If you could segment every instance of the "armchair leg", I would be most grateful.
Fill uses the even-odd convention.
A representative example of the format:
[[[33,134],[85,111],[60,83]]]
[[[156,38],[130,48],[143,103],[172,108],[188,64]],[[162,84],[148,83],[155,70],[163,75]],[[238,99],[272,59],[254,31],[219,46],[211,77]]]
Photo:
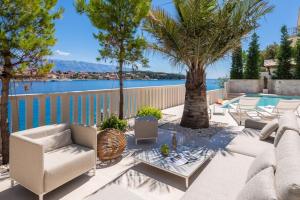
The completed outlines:
[[[96,174],[96,165],[93,169],[93,176],[97,175]]]
[[[43,196],[45,196],[43,194],[39,194],[39,200],[43,200]]]
[[[11,187],[14,187],[15,183],[15,182],[12,178],[11,180]]]

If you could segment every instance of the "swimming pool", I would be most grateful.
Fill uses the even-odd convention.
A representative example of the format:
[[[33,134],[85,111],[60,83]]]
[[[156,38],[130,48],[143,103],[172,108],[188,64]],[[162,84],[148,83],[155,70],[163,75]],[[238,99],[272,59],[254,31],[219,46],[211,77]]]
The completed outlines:
[[[247,94],[244,96],[249,97],[259,97],[260,99],[257,106],[264,106],[262,107],[269,106],[276,106],[278,103],[280,99],[291,100],[295,99],[299,99],[300,101],[300,96],[285,96],[275,95],[257,94]],[[239,101],[239,99],[237,99],[230,102],[231,103],[238,103]],[[224,108],[228,108],[228,104],[223,106]]]

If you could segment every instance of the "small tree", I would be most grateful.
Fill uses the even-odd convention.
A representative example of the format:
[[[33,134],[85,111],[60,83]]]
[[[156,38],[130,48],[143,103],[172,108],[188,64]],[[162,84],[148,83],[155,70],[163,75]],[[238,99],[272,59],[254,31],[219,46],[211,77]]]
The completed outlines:
[[[20,0],[0,0],[0,62],[1,72],[0,77],[2,82],[1,101],[1,131],[3,164],[7,164],[9,160],[9,139],[8,116],[8,98],[11,79],[17,79],[28,78],[34,76],[40,76],[50,71],[52,66],[46,62],[45,57],[51,54],[51,51],[49,47],[54,45],[56,41],[54,35],[54,20],[58,18],[62,12],[62,9],[56,12],[53,10],[56,4],[57,0],[32,0],[28,1]]]
[[[295,61],[296,63],[295,76],[296,79],[300,79],[300,39],[298,39],[296,44],[295,51]],[[299,36],[300,38],[300,35]]]
[[[274,78],[279,79],[291,79],[292,77],[291,69],[291,65],[292,51],[291,42],[289,39],[288,31],[286,26],[283,26],[281,29],[281,33],[282,33],[281,37],[281,41],[279,50],[277,58],[278,62],[277,69],[276,69]]]
[[[248,51],[247,60],[245,68],[244,77],[246,79],[259,79],[260,73],[260,56],[258,40],[259,37],[258,36],[255,32],[252,36],[252,39],[250,43]]]
[[[273,44],[267,46],[265,50],[261,52],[262,56],[264,60],[275,59],[276,59],[276,57],[278,53],[279,49],[279,45],[277,43],[273,43]]]
[[[230,74],[230,78],[233,79],[242,79],[243,77],[243,67],[242,48],[243,47],[239,46],[233,51],[232,56],[232,62]]]
[[[76,9],[81,14],[86,13],[93,25],[98,29],[99,33],[94,35],[99,42],[100,47],[99,54],[100,54],[98,59],[108,59],[113,62],[116,61],[118,64],[118,72],[120,87],[119,117],[119,118],[123,119],[124,96],[123,91],[123,69],[124,65],[131,65],[136,69],[139,63],[143,66],[147,66],[148,60],[143,55],[143,51],[148,45],[143,37],[137,36],[137,29],[140,25],[141,21],[146,17],[150,9],[151,1],[149,0],[91,0],[87,3],[83,0],[76,0]]]

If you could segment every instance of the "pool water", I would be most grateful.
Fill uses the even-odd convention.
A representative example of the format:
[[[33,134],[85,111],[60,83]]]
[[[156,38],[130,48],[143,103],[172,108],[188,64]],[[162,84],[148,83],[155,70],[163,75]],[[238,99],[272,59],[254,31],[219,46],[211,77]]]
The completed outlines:
[[[258,101],[258,106],[276,106],[280,100],[281,99],[289,100],[298,99],[300,100],[300,96],[283,96],[273,95],[255,94],[246,94],[246,97],[259,97],[260,99],[259,103]],[[231,103],[238,103],[239,100],[234,100],[236,101],[230,102]],[[225,108],[228,108],[228,105],[224,105]]]

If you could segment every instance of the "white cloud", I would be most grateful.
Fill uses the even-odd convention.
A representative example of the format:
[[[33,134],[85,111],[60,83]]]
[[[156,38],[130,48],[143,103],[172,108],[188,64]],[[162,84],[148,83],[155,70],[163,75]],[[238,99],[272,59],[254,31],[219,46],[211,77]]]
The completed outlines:
[[[56,55],[61,56],[66,56],[64,57],[71,55],[71,53],[59,50],[56,50],[55,53]]]

